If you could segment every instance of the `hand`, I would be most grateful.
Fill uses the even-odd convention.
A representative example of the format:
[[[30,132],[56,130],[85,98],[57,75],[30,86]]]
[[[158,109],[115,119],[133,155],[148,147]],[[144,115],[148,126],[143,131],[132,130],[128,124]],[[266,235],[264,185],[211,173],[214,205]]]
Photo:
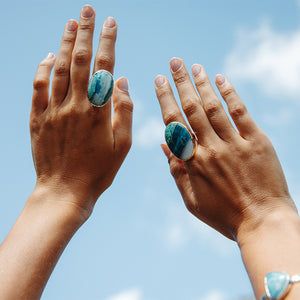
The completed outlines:
[[[70,204],[79,207],[88,218],[97,199],[111,184],[116,174],[131,146],[131,134],[133,105],[128,93],[128,79],[122,78],[115,82],[113,94],[113,101],[114,113],[111,121],[111,104],[110,100],[104,107],[97,107],[92,105],[87,98],[87,91],[90,74],[90,66],[92,55],[92,44],[95,19],[95,11],[88,5],[82,9],[79,23],[71,19],[66,26],[57,58],[51,53],[40,63],[33,83],[34,87],[30,120],[32,151],[37,177],[36,190],[50,190],[58,195],[56,203],[71,199]],[[113,18],[108,18],[103,26],[98,49],[95,60],[93,73],[101,68],[113,73],[115,57],[115,42],[117,34],[117,24]],[[49,91],[50,74],[54,65],[54,71],[50,98]]]
[[[192,214],[220,232],[228,238],[237,240],[254,229],[262,223],[267,215],[280,211],[297,212],[293,202],[290,197],[285,178],[273,146],[267,137],[254,122],[243,103],[228,80],[222,75],[216,75],[216,84],[227,105],[231,117],[235,124],[238,131],[235,130],[213,88],[203,67],[195,64],[192,68],[197,94],[182,60],[176,58],[171,60],[171,72],[179,94],[181,105],[189,123],[187,124],[177,104],[168,81],[164,76],[158,76],[155,81],[156,85],[156,91],[165,124],[175,121],[185,124],[196,137],[196,151],[194,157],[188,161],[184,162],[176,158],[170,151],[166,145],[162,145],[163,149],[169,160],[170,169],[187,207]]]

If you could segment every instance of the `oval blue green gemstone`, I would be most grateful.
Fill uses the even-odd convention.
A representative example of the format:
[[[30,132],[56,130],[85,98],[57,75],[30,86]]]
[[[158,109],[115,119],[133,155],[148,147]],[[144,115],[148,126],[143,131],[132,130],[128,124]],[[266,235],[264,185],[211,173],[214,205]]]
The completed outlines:
[[[113,81],[113,77],[111,73],[105,70],[98,70],[92,77],[89,83],[88,88],[88,98],[90,102],[94,105],[98,106],[102,106],[106,104],[110,98],[113,91],[114,82]]]
[[[265,280],[265,287],[267,296],[271,299],[280,299],[284,294],[289,284],[289,282],[290,278],[288,274],[284,272],[271,272],[266,275]]]
[[[183,160],[187,160],[192,157],[192,156],[194,152],[194,143],[191,135],[187,129],[181,124],[177,122],[173,122],[169,124],[168,124],[165,130],[165,139],[168,146],[171,152],[178,158]]]

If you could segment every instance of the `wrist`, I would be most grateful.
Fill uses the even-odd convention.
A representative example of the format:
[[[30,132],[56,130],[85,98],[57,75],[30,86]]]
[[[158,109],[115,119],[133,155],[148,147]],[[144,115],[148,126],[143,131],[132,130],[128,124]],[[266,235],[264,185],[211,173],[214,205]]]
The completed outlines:
[[[79,227],[88,219],[91,214],[93,209],[93,205],[79,193],[76,193],[65,188],[57,187],[53,187],[41,184],[37,184],[34,190],[28,199],[24,208],[26,210],[35,210],[41,213],[45,212],[47,213],[47,217],[51,216],[59,218],[64,218],[66,222],[74,225],[74,227],[78,226]]]
[[[275,236],[286,231],[288,232],[299,231],[300,219],[296,208],[292,201],[292,205],[287,205],[275,207],[263,211],[259,213],[253,211],[253,216],[247,220],[244,221],[238,229],[236,237],[236,240],[240,248],[244,247],[249,243],[259,243],[261,239],[265,239],[270,237],[274,234]]]

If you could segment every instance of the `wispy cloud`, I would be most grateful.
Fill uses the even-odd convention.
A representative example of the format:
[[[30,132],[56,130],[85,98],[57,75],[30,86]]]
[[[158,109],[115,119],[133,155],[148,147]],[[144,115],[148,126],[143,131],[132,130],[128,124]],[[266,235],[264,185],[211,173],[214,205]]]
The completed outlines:
[[[226,295],[226,294],[218,290],[213,290],[211,291],[203,297],[199,299],[196,300],[229,300],[229,299]]]
[[[220,234],[196,218],[187,211],[180,207],[169,204],[167,211],[167,217],[168,221],[166,227],[164,231],[162,231],[164,240],[170,248],[176,250],[184,247],[190,243],[194,243],[195,239],[201,241],[202,246],[204,243],[209,246],[220,255],[225,256],[232,254],[233,251],[235,251],[235,244],[231,241]]]
[[[105,300],[142,300],[142,293],[140,289],[138,288],[132,288],[127,290],[126,290],[119,293],[115,295],[111,296]]]
[[[284,33],[276,31],[266,22],[253,31],[249,30],[241,29],[238,33],[237,39],[231,53],[228,54],[225,64],[225,73],[231,78],[235,79],[236,81],[241,80],[256,84],[261,90],[272,97],[287,100],[300,100],[299,96],[300,92],[300,29],[290,32]]]
[[[296,113],[292,108],[283,107],[285,108],[280,108],[277,112],[273,113],[270,113],[268,112],[263,115],[263,121],[268,125],[274,127],[279,126],[277,127],[281,127],[284,125],[288,125],[293,121],[296,116],[297,111]]]
[[[137,144],[138,145],[142,147],[148,148],[155,147],[161,143],[164,142],[164,126],[162,120],[159,119],[154,117],[149,117],[151,118],[146,119],[137,130],[134,139]]]

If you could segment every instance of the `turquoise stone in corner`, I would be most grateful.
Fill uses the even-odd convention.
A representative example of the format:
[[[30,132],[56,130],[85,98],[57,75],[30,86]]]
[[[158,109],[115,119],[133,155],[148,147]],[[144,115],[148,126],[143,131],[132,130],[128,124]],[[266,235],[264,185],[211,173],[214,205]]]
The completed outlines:
[[[284,272],[271,272],[266,275],[265,280],[265,287],[267,296],[271,299],[278,299],[283,296],[289,284],[290,278],[288,274]]]
[[[192,156],[194,152],[194,143],[191,135],[187,129],[181,124],[177,122],[173,122],[169,124],[168,124],[165,130],[165,139],[168,146],[171,152],[178,158],[183,160],[187,160],[192,157]]]
[[[102,106],[106,104],[110,98],[113,91],[113,87],[114,83],[113,81],[113,77],[111,73],[105,70],[98,70],[92,77],[89,83],[88,88],[88,98],[90,102],[94,105],[98,106]]]

